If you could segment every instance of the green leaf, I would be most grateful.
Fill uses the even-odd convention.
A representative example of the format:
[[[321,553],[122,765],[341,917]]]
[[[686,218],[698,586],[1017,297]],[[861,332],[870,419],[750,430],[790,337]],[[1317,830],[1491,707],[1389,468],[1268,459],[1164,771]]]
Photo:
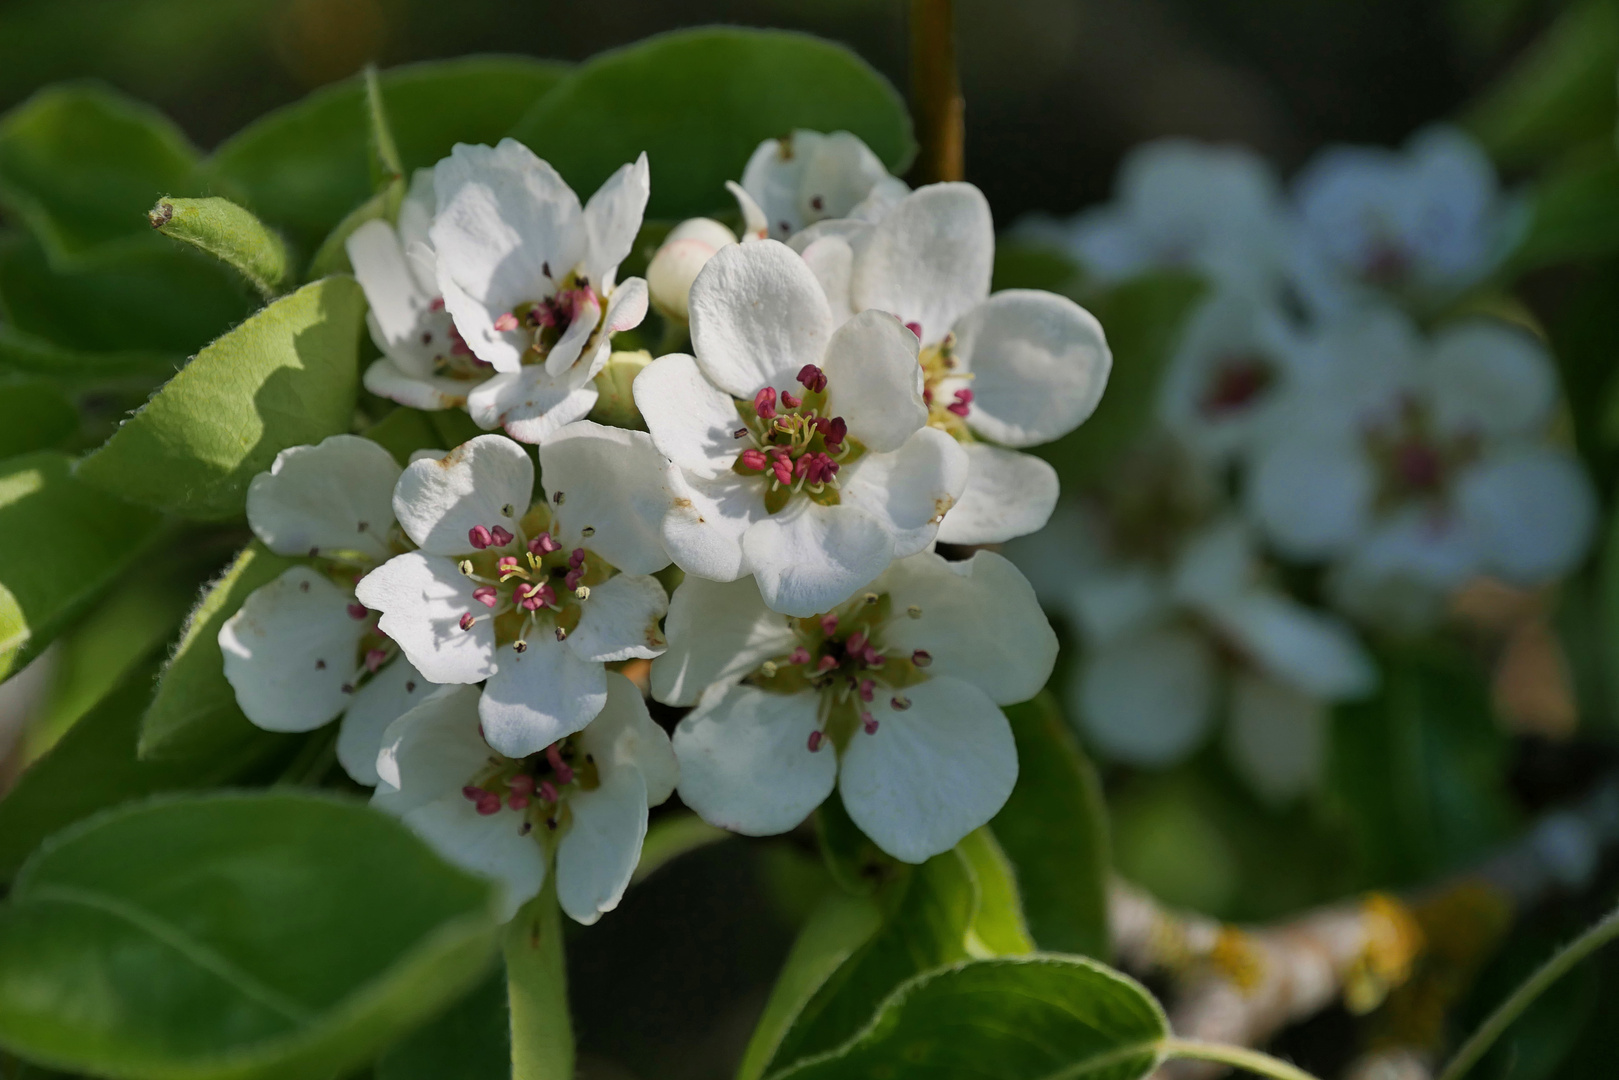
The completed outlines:
[[[666,815],[650,823],[643,843],[639,860],[632,877],[632,883],[638,883],[679,857],[733,836],[729,831],[710,825],[694,814],[683,813]]]
[[[1014,868],[994,836],[986,826],[966,836],[957,846],[957,851],[967,862],[978,889],[978,902],[966,941],[968,952],[977,957],[1029,954],[1035,948],[1025,918]]]
[[[346,248],[347,239],[362,225],[373,220],[394,221],[408,189],[404,180],[396,180],[348,213],[323,240],[311,260],[308,272],[309,278],[317,278],[339,273],[352,273],[352,266]]]
[[[444,449],[441,438],[428,413],[400,405],[360,434],[383,446],[402,466],[408,463],[411,454],[421,449]]]
[[[82,478],[144,504],[195,519],[222,519],[240,515],[252,476],[269,468],[277,452],[290,446],[312,443],[349,428],[356,394],[358,340],[364,308],[364,295],[352,278],[336,277],[320,280],[276,301],[203,350],[100,448],[79,465]]]
[[[55,384],[39,378],[0,375],[0,459],[34,450],[58,447],[79,429],[79,418],[75,406]]]
[[[863,139],[892,171],[902,171],[915,152],[910,121],[900,96],[886,80],[846,47],[798,33],[712,26],[663,34],[599,56],[578,68],[535,105],[510,133],[552,164],[584,199],[617,169],[645,150],[653,173],[648,217],[677,219],[707,212],[728,204],[724,181],[740,179],[746,160],[762,141],[800,128],[821,131],[849,130]]]
[[[1586,160],[1561,167],[1540,180],[1535,191],[1529,228],[1510,260],[1511,275],[1555,263],[1594,259],[1619,251],[1619,159],[1615,158],[1611,140],[1604,139],[1594,155],[1585,155]]]
[[[43,1063],[119,1078],[330,1078],[358,1065],[473,985],[484,972],[496,939],[490,885],[444,863],[402,824],[361,804],[307,795],[268,793],[172,797],[119,808],[54,837],[25,865],[0,916],[0,1044]]]
[[[217,639],[220,628],[254,590],[271,582],[295,562],[274,554],[256,542],[243,550],[220,578],[207,587],[191,613],[158,682],[156,693],[140,725],[139,754],[143,760],[207,760],[234,755],[244,746],[258,742],[263,733],[243,715],[223,671],[223,658]]]
[[[350,211],[373,194],[366,99],[362,77],[320,89],[303,100],[268,114],[224,143],[203,168],[212,181],[284,231],[306,252],[312,251]],[[511,56],[484,56],[409,65],[382,72],[378,78],[399,155],[406,170],[429,166],[448,154],[455,142],[494,143],[563,75],[565,65]]]
[[[290,258],[285,243],[250,212],[226,199],[209,197],[196,199],[164,198],[149,211],[150,224],[164,235],[192,246],[218,259],[238,272],[265,297],[275,296],[291,277]]]
[[[1108,476],[1121,453],[1150,428],[1153,421],[1160,375],[1177,345],[1185,321],[1207,290],[1202,280],[1188,274],[1154,273],[1131,280],[1087,300],[1087,305],[1104,327],[1114,359],[1108,386],[1095,413],[1073,433],[1033,451],[1056,467],[1065,488],[1080,487]]]
[[[1169,1028],[1161,1009],[1141,986],[1129,978],[1084,958],[1038,956],[977,961],[918,976],[892,993],[855,1039],[825,1056],[774,1074],[782,1080],[813,1080],[879,1076],[889,1080],[1130,1080],[1146,1076],[1163,1060]]]
[[[1005,709],[1017,743],[1020,776],[1010,798],[989,826],[1016,870],[1024,911],[1032,936],[1041,948],[1105,959],[1108,947],[1107,884],[1110,860],[1106,811],[1097,774],[1081,751],[1053,696],[1045,691],[1034,700]]]
[[[207,759],[182,759],[153,763],[136,759],[136,738],[141,716],[151,698],[157,658],[151,656],[129,669],[46,753],[26,769],[0,803],[0,880],[9,880],[44,838],[103,809],[146,795],[268,778],[267,774],[297,746],[299,738],[259,731],[254,739],[239,746],[232,755]]]
[[[564,942],[553,874],[549,874],[541,893],[530,901],[506,927],[503,938],[510,1020],[511,1080],[573,1080],[575,1052],[567,995]]]
[[[67,626],[82,610],[115,585],[160,532],[158,516],[86,486],[72,474],[72,459],[56,452],[41,451],[0,462],[0,679],[21,666]]]
[[[1613,137],[1616,114],[1614,71],[1619,62],[1619,12],[1609,0],[1580,0],[1567,6],[1543,35],[1518,58],[1508,73],[1474,104],[1463,122],[1499,162],[1526,165],[1588,140]]]
[[[108,352],[86,352],[62,347],[44,339],[20,331],[11,325],[0,322],[0,370],[26,376],[37,376],[69,390],[118,384],[149,387],[171,374],[178,365],[178,359],[161,353],[138,351]]]
[[[445,1012],[414,1031],[390,1048],[375,1064],[375,1080],[509,1080],[511,1075],[510,1040],[505,972],[498,969]]]
[[[0,119],[0,201],[24,221],[56,263],[66,266],[156,247],[142,216],[158,196],[193,189],[198,155],[177,127],[156,111],[103,86],[86,84],[47,87]]]
[[[178,249],[164,241],[154,250],[128,254],[115,261],[73,270],[53,270],[38,244],[19,234],[0,239],[0,305],[8,322],[19,331],[68,350],[90,353],[138,353],[162,355],[169,369],[244,318],[255,307],[235,273],[196,252]]]

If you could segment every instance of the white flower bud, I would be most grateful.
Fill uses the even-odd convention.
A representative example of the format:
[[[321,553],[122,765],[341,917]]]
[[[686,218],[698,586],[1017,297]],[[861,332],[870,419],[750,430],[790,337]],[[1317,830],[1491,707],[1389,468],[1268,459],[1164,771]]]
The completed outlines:
[[[694,218],[681,223],[673,229],[650,263],[646,274],[652,302],[662,315],[683,323],[688,320],[688,299],[692,283],[707,261],[722,247],[737,243],[736,235],[723,224],[708,218]]]

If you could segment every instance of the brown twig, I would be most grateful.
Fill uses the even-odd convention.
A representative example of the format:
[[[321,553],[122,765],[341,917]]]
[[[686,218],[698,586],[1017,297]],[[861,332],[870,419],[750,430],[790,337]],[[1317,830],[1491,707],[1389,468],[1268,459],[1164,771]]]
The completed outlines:
[[[919,151],[910,177],[917,184],[961,180],[964,176],[964,105],[957,69],[952,0],[910,0],[910,30],[912,104],[916,122]]]

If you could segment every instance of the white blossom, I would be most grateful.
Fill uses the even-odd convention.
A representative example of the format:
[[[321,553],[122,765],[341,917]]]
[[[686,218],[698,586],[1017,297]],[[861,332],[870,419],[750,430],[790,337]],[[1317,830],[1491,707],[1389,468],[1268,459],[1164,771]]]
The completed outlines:
[[[532,502],[534,466],[521,446],[500,435],[479,436],[441,458],[416,460],[401,474],[392,499],[400,524],[420,549],[393,558],[361,581],[356,592],[364,603],[383,612],[379,626],[433,682],[458,684],[488,681],[479,706],[488,743],[510,757],[525,757],[583,728],[603,708],[607,693],[604,663],[659,655],[665,645],[658,624],[668,605],[664,589],[650,574],[669,562],[658,540],[658,520],[669,502],[664,487],[665,464],[645,434],[583,421],[550,435],[538,449],[548,497]]]
[[[1054,664],[1057,644],[1027,581],[1001,556],[981,551],[965,562],[951,563],[930,552],[896,562],[865,591],[826,613],[795,619],[774,613],[752,583],[687,578],[673,595],[668,622],[670,650],[652,664],[653,696],[672,705],[696,705],[674,733],[682,799],[710,823],[755,836],[791,830],[837,787],[850,817],[883,851],[913,863],[948,849],[999,811],[1017,778],[1016,747],[1001,707],[1037,694]]]
[[[525,901],[538,894],[554,864],[557,897],[564,912],[587,925],[618,905],[639,859],[649,808],[664,801],[674,788],[677,767],[666,735],[651,719],[640,695],[626,678],[613,672],[606,677],[604,706],[587,727],[520,758],[509,757],[488,745],[480,734],[479,690],[471,686],[447,686],[389,726],[377,764],[381,777],[372,803],[400,818],[448,860],[501,883],[500,916],[508,920]]]
[[[797,129],[787,139],[767,139],[756,148],[745,167],[740,186],[730,185],[741,206],[750,233],[785,241],[808,226],[826,219],[876,220],[909,191],[905,183],[890,175],[880,159],[856,136],[846,131],[826,133]]]
[[[708,218],[693,218],[682,222],[671,231],[649,263],[647,276],[652,304],[663,317],[683,324],[689,321],[689,293],[697,275],[719,249],[739,243],[737,237],[727,226]]]
[[[879,575],[892,561],[926,549],[967,483],[967,455],[953,438],[928,426],[915,336],[889,315],[870,311],[836,327],[825,296],[803,258],[773,240],[722,248],[698,276],[690,297],[693,355],[673,354],[656,359],[635,378],[633,393],[657,449],[674,464],[661,537],[675,563],[688,573],[722,582],[753,574],[770,607],[788,614],[806,615],[830,609]]]
[[[650,189],[646,155],[616,171],[584,205],[553,168],[515,140],[505,139],[495,147],[460,144],[433,171],[438,207],[429,233],[437,258],[437,280],[446,305],[469,349],[497,373],[468,394],[468,411],[486,429],[502,427],[515,438],[533,443],[588,413],[597,397],[590,381],[608,359],[612,334],[639,325],[649,303],[646,282],[639,278],[616,281],[617,267],[632,249]]]
[[[259,727],[280,732],[307,732],[342,716],[336,750],[340,763],[358,783],[376,784],[375,757],[386,726],[428,693],[432,687],[377,627],[373,613],[355,599],[354,580],[407,545],[395,522],[390,496],[401,470],[386,450],[367,439],[338,434],[315,446],[292,447],[278,454],[269,472],[257,475],[248,488],[247,517],[256,535],[273,553],[309,559],[251,593],[218,633],[225,674],[246,717]]]

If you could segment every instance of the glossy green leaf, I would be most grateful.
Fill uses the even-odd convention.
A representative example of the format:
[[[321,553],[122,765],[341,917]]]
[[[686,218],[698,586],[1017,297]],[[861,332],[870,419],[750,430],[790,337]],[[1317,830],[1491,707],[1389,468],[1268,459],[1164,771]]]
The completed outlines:
[[[433,424],[429,413],[400,405],[360,434],[383,446],[402,465],[407,464],[412,453],[423,449],[444,449],[439,432]]]
[[[50,266],[38,244],[21,234],[0,238],[0,304],[7,322],[18,331],[68,350],[90,353],[154,353],[166,358],[171,369],[245,317],[256,305],[236,274],[198,252],[180,249],[158,237],[159,247],[84,268],[61,271]]]
[[[857,1038],[832,1053],[774,1074],[782,1080],[842,1080],[849,1077],[880,1077],[889,1080],[1132,1080],[1146,1076],[1162,1061],[1169,1028],[1161,1009],[1140,984],[1095,962],[1072,957],[1036,956],[977,961],[915,977],[888,997]]]
[[[150,387],[170,375],[181,362],[178,357],[145,351],[93,352],[70,349],[21,331],[8,324],[0,323],[0,371],[26,377],[40,377],[66,389],[120,385]]]
[[[712,27],[667,33],[601,55],[576,69],[530,111],[510,132],[553,165],[584,199],[618,168],[646,151],[652,176],[648,216],[679,219],[729,205],[724,181],[739,180],[747,159],[761,141],[802,128],[820,131],[848,130],[861,137],[893,171],[902,171],[914,153],[910,121],[901,97],[885,79],[846,47],[802,34],[731,27]]]
[[[1019,778],[1010,798],[990,826],[1014,867],[1030,932],[1040,948],[1105,959],[1108,943],[1106,893],[1110,861],[1106,812],[1097,775],[1079,747],[1053,696],[1047,691],[1031,701],[1005,709],[1018,746]]]
[[[347,240],[361,225],[373,220],[394,221],[408,189],[404,180],[400,179],[392,182],[381,191],[367,199],[343,217],[321,243],[310,260],[307,276],[312,279],[338,273],[352,273],[352,264],[349,259],[346,247]]]
[[[969,952],[976,957],[1029,954],[1035,948],[1024,915],[1015,868],[988,827],[982,827],[962,839],[956,850],[967,861],[977,887],[978,901],[966,942]]]
[[[36,377],[0,376],[0,459],[34,450],[55,448],[63,444],[79,428],[79,417],[72,401],[53,383]]]
[[[274,296],[289,281],[292,270],[289,253],[284,242],[249,211],[223,198],[209,197],[193,199],[168,198],[160,199],[148,214],[153,228],[169,238],[191,245],[235,270],[264,296]]]
[[[1619,158],[1615,157],[1610,140],[1604,139],[1589,159],[1558,169],[1541,180],[1535,190],[1529,228],[1509,262],[1514,273],[1560,262],[1595,259],[1619,251]]]
[[[310,1079],[333,1076],[359,1065],[480,980],[497,939],[489,884],[446,864],[398,821],[354,802],[290,793],[172,797],[119,808],[53,837],[24,867],[0,916],[0,1044],[40,1062],[120,1078]]]
[[[23,220],[56,262],[64,265],[157,247],[144,213],[159,196],[190,192],[195,185],[196,153],[179,129],[157,111],[101,85],[84,84],[47,87],[0,119],[0,201]]]
[[[446,1011],[420,1027],[391,1047],[375,1064],[375,1080],[510,1080],[512,1074],[506,980],[504,969],[497,969]]]
[[[1056,467],[1065,488],[1079,487],[1109,475],[1119,457],[1153,423],[1160,375],[1178,343],[1185,321],[1207,290],[1200,280],[1188,274],[1161,273],[1143,276],[1084,300],[1104,328],[1114,358],[1108,386],[1094,414],[1072,433],[1033,451]]]
[[[72,473],[72,459],[55,452],[43,451],[0,461],[0,679],[32,657],[99,596],[103,595],[143,556],[145,547],[159,535],[160,523],[157,516],[81,483]]]
[[[0,802],[0,880],[8,880],[47,836],[106,808],[147,795],[265,779],[296,748],[299,738],[259,731],[229,754],[205,759],[181,759],[152,763],[136,759],[137,728],[152,694],[158,659],[150,655],[127,670],[43,756],[31,763]]]
[[[358,379],[357,352],[364,306],[363,293],[351,277],[333,277],[316,282],[274,302],[202,351],[99,449],[81,463],[79,473],[87,481],[147,505],[192,518],[219,519],[240,515],[252,476],[269,468],[279,450],[349,430]]]
[[[232,193],[257,214],[288,233],[307,255],[349,212],[373,194],[364,81],[357,77],[322,89],[251,124],[222,145],[203,169],[224,193]],[[407,169],[428,167],[447,154],[455,142],[494,143],[563,75],[565,65],[512,56],[478,56],[402,66],[380,73],[384,101],[401,160]]]
[[[272,553],[256,542],[243,550],[221,577],[206,588],[190,615],[158,682],[155,696],[140,725],[139,752],[141,759],[166,760],[191,760],[233,756],[243,746],[255,744],[263,733],[243,716],[223,671],[223,658],[217,639],[220,628],[254,590],[270,582],[295,563]]]

